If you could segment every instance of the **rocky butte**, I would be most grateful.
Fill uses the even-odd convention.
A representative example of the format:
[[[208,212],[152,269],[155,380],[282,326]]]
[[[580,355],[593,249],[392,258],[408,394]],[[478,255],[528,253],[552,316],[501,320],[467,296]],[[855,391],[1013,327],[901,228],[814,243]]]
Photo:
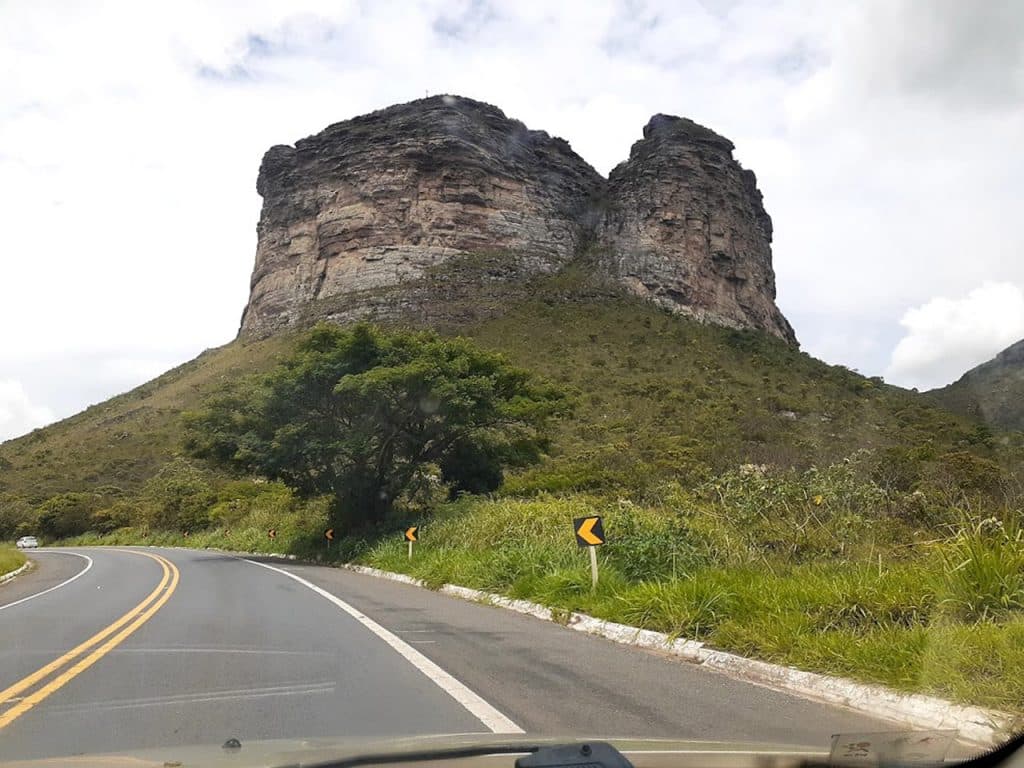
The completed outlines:
[[[686,118],[654,115],[624,161],[605,179],[576,154],[566,141],[526,127],[491,105],[460,97],[438,96],[394,106],[333,125],[291,146],[273,146],[263,158],[256,187],[263,200],[250,297],[241,321],[240,336],[260,336],[322,318],[345,321],[361,317],[444,316],[444,294],[427,289],[446,268],[485,256],[488,281],[511,289],[575,263],[677,313],[730,327],[762,330],[795,344],[794,331],[776,306],[771,251],[772,224],[753,176],[732,158],[733,143]]]

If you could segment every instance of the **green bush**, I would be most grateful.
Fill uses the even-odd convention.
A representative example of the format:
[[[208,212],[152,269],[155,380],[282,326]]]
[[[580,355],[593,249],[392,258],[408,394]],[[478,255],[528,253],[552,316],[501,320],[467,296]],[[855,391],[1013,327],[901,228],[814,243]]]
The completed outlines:
[[[200,411],[185,416],[187,450],[227,470],[261,475],[283,482],[304,498],[324,496],[332,498],[332,524],[374,525],[390,519],[397,500],[409,497],[414,488],[429,487],[426,476],[438,470],[454,492],[495,490],[501,480],[503,467],[536,463],[547,446],[547,421],[564,410],[560,393],[500,355],[486,350],[465,338],[445,339],[431,332],[387,331],[363,323],[346,330],[323,322],[302,336],[290,356],[269,374],[229,384]]]
[[[117,500],[109,506],[94,511],[91,515],[89,530],[102,534],[110,533],[121,528],[129,527],[135,519],[138,511],[138,504],[133,500]]]
[[[966,451],[955,451],[940,455],[930,468],[924,483],[925,490],[948,506],[968,506],[989,503],[998,498],[1005,479],[1003,470],[996,462]]]
[[[38,531],[42,536],[52,539],[59,539],[82,534],[91,528],[91,515],[101,501],[95,494],[83,493],[64,493],[49,498],[39,506],[37,519]]]
[[[142,519],[151,527],[168,531],[194,532],[207,528],[210,524],[209,511],[216,497],[208,474],[192,463],[179,458],[167,464],[143,486],[140,496]]]
[[[273,519],[283,519],[295,514],[299,506],[300,502],[291,489],[282,483],[245,480],[226,483],[216,491],[216,502],[209,511],[209,518],[212,524],[228,528],[239,525],[249,517],[269,517]]]
[[[12,538],[24,534],[17,533],[22,526],[31,529],[38,529],[36,522],[37,511],[33,509],[32,504],[26,499],[8,496],[0,496],[0,540]]]
[[[712,548],[699,531],[689,527],[684,517],[671,514],[653,514],[627,502],[620,502],[618,514],[612,516],[611,522],[614,526],[614,536],[604,548],[605,557],[630,581],[645,581],[677,578],[710,564],[714,558]]]

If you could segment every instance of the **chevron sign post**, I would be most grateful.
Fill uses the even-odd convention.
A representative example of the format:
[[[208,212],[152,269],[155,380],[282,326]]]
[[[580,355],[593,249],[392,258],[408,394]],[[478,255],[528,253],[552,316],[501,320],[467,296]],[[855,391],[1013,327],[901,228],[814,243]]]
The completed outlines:
[[[588,547],[591,567],[592,581],[592,589],[596,589],[598,581],[598,567],[596,553],[596,547],[604,544],[606,540],[603,528],[603,522],[601,516],[589,516],[574,519],[574,531],[578,547]]]

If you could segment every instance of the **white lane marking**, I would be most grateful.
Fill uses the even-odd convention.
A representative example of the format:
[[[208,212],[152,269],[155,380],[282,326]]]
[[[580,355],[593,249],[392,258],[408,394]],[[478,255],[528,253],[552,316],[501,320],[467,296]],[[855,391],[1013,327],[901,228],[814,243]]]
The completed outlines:
[[[87,562],[85,568],[67,580],[47,589],[8,604],[0,605],[0,611],[13,607],[49,593],[73,582],[90,570],[93,565],[93,560],[89,556],[75,552],[46,552],[42,554],[54,554],[71,555],[85,559]]]
[[[287,576],[322,596],[355,619],[385,642],[460,704],[494,733],[509,734],[521,734],[525,731],[470,689],[432,661],[388,630],[344,601],[327,591],[295,574],[268,564],[242,558],[247,562]]]

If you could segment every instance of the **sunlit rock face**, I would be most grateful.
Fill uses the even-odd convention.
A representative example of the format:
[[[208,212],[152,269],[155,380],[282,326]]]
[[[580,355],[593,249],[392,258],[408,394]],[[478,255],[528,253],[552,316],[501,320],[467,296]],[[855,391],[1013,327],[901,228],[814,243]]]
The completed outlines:
[[[741,167],[732,157],[733,144],[727,139],[687,119],[656,114],[643,130],[643,138],[632,146],[629,159],[611,171],[607,191],[608,207],[599,235],[606,267],[636,293],[676,311],[706,321],[735,328],[757,328],[795,343],[794,330],[775,305],[776,292],[771,250],[772,222],[764,208],[754,173]]]
[[[242,318],[240,335],[263,335],[323,317],[344,321],[362,316],[424,311],[423,278],[454,258],[488,256],[492,280],[513,286],[539,274],[551,273],[580,258],[633,291],[677,311],[724,325],[765,330],[793,341],[792,330],[775,307],[770,245],[771,225],[751,174],[732,160],[730,142],[688,121],[656,115],[628,159],[605,180],[563,140],[528,128],[491,105],[454,96],[439,96],[399,105],[330,126],[292,146],[273,146],[263,158],[256,186],[263,200],[249,301]]]

